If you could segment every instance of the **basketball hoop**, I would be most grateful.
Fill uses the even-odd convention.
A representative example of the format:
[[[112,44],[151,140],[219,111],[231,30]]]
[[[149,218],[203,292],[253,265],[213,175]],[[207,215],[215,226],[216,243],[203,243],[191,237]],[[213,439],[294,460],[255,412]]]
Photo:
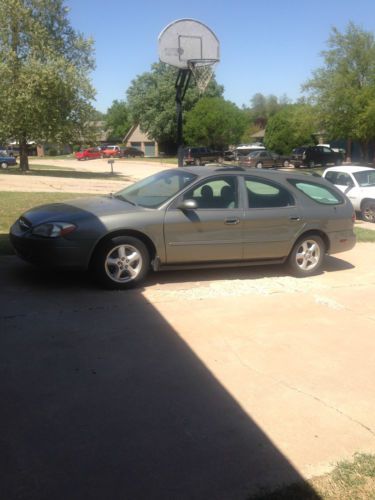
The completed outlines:
[[[200,95],[202,95],[206,89],[213,76],[215,67],[218,62],[218,59],[192,59],[188,61],[188,67],[193,75]]]
[[[220,46],[219,41],[215,34],[208,26],[197,20],[185,19],[176,20],[165,27],[158,37],[159,53],[160,61],[178,68],[178,71],[175,84],[176,96],[177,134],[178,158],[178,166],[183,167],[183,133],[182,104],[184,97],[189,85],[191,75],[193,75],[200,95],[205,91],[213,75],[215,65],[220,59]]]

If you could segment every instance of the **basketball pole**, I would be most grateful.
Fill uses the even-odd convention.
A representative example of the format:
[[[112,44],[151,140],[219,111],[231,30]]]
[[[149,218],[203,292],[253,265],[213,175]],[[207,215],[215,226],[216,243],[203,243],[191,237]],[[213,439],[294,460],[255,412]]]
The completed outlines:
[[[190,81],[191,75],[191,69],[179,69],[175,84],[176,94],[176,99],[175,97],[176,104],[177,126],[177,147],[178,163],[178,167],[183,167],[184,148],[183,147],[183,114],[182,103],[186,93]]]

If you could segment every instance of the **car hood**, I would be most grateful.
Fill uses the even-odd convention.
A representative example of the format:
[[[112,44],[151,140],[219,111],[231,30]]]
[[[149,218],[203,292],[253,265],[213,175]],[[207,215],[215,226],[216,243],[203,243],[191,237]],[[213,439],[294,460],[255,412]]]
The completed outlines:
[[[129,203],[110,196],[95,196],[93,197],[81,198],[65,201],[67,202],[49,204],[36,207],[24,213],[22,217],[33,226],[46,222],[51,222],[55,221],[64,222],[74,222],[89,218],[101,218],[109,215],[125,213],[137,211],[144,211],[144,207],[135,206]]]

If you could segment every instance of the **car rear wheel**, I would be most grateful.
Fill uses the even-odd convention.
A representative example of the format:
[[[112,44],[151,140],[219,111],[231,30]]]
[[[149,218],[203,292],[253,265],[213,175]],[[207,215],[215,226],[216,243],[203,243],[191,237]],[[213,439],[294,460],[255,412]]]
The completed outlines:
[[[310,161],[308,164],[309,168],[314,168],[315,166],[315,162],[314,161]]]
[[[200,166],[201,164],[201,160],[198,158],[197,157],[194,161],[195,166]]]
[[[263,163],[262,162],[258,162],[256,165],[256,168],[260,168],[259,169],[263,168]]]
[[[284,160],[283,162],[283,166],[284,168],[288,168],[289,166],[289,161],[288,160]]]
[[[320,269],[324,260],[325,250],[325,245],[321,237],[317,235],[308,235],[299,239],[294,246],[288,259],[288,263],[294,275],[301,277],[315,275]]]
[[[362,218],[364,221],[374,223],[375,221],[375,200],[366,200],[368,201],[363,202],[361,209],[361,214]]]
[[[8,164],[5,162],[1,162],[0,166],[2,170],[3,169],[7,169],[8,168]]]
[[[119,236],[107,241],[96,250],[92,263],[92,269],[98,281],[107,288],[114,289],[125,289],[134,287],[144,279],[148,272],[150,265],[150,258],[148,250],[142,241],[137,238],[129,236]]]

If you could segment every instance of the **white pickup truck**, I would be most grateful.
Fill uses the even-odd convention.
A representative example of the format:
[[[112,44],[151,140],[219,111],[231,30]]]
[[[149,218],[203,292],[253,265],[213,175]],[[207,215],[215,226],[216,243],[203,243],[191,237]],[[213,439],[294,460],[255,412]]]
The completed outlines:
[[[344,166],[332,167],[325,170],[322,176],[335,185],[339,189],[346,194],[352,203],[354,210],[361,213],[363,220],[375,223],[375,169],[363,166],[350,166],[346,165]]]

